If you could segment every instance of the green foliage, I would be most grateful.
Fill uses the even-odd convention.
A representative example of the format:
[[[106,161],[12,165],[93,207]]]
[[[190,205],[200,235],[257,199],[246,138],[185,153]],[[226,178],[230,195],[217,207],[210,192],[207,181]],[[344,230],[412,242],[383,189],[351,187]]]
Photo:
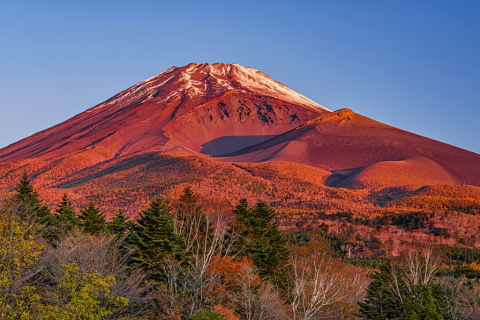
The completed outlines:
[[[393,319],[394,317],[399,315],[398,306],[401,305],[397,295],[393,293],[390,286],[391,282],[389,275],[392,270],[391,270],[394,266],[388,262],[386,265],[382,266],[381,272],[376,273],[372,275],[373,280],[368,286],[365,300],[363,302],[359,302],[360,309],[359,310],[359,315],[366,319],[378,320],[389,319]]]
[[[372,275],[373,280],[368,286],[365,300],[359,303],[359,315],[363,318],[377,320],[389,319],[404,320],[443,320],[444,318],[440,312],[441,308],[445,304],[444,300],[434,298],[433,291],[434,286],[431,284],[419,284],[408,286],[404,280],[405,271],[392,262],[388,262],[382,267],[380,272]]]
[[[347,263],[351,264],[355,266],[358,266],[364,269],[380,269],[382,265],[384,265],[387,261],[387,259],[385,258],[374,256],[367,256],[363,257],[356,257],[352,258],[344,257],[341,260]]]
[[[80,220],[76,213],[71,201],[65,192],[63,196],[62,201],[58,204],[57,213],[56,215],[53,215],[53,220],[51,225],[50,230],[53,236],[51,237],[58,239],[58,238],[67,234],[75,228],[80,226]]]
[[[237,250],[242,250],[244,247],[244,252],[254,263],[257,268],[260,275],[263,278],[272,276],[277,273],[289,256],[289,251],[287,247],[287,240],[278,229],[278,222],[272,221],[275,216],[275,211],[263,202],[258,202],[256,206],[250,208],[246,199],[242,199],[238,205],[232,210],[238,220],[230,227],[237,229],[240,234],[237,245]]]
[[[129,228],[133,226],[132,222],[128,220],[127,216],[124,214],[123,210],[119,210],[114,216],[112,220],[108,223],[107,224],[107,229],[110,234],[114,234],[121,235],[125,233]]]
[[[62,196],[62,201],[60,202],[56,211],[58,213],[55,217],[57,222],[60,227],[69,231],[76,227],[80,225],[80,220],[76,213],[71,201],[68,197],[66,193]]]
[[[115,283],[115,277],[111,276],[103,277],[98,273],[93,273],[81,272],[77,264],[71,263],[72,264],[62,265],[64,271],[64,275],[58,286],[55,296],[58,301],[55,305],[44,306],[38,319],[47,320],[58,320],[81,319],[98,320],[105,319],[115,311],[129,304],[127,298],[116,296],[112,296],[110,289]]]
[[[219,313],[207,309],[203,309],[201,310],[200,310],[190,317],[189,316],[189,320],[225,320],[225,318]]]
[[[295,231],[287,233],[290,244],[302,246],[313,240],[319,240],[317,241],[327,242],[334,251],[338,253],[343,253],[342,246],[348,242],[348,238],[344,236],[324,231],[312,230],[306,231]]]
[[[93,202],[90,202],[88,206],[82,209],[80,217],[81,225],[83,227],[84,231],[93,234],[98,234],[106,232],[106,223],[105,214],[98,208],[97,208]]]
[[[402,310],[401,314],[398,318],[398,320],[444,320],[443,316],[438,312],[436,303],[433,297],[431,287],[424,285],[414,285],[408,293],[403,294],[403,299]]]
[[[480,279],[480,270],[476,269],[473,268],[468,265],[459,265],[457,264],[453,266],[453,269],[447,268],[449,269],[441,269],[438,271],[438,275],[441,276],[450,276],[455,278],[459,278],[464,277],[468,279]]]
[[[463,247],[453,247],[445,245],[440,245],[436,247],[445,255],[452,261],[464,263],[469,263],[476,262],[480,261],[480,250],[476,249],[469,248]]]
[[[167,203],[163,199],[159,198],[153,200],[148,208],[141,213],[126,240],[127,243],[135,249],[134,255],[132,257],[132,262],[141,266],[148,274],[148,278],[161,282],[165,280],[163,271],[164,263],[166,258],[172,258],[178,261],[183,262],[189,258],[189,253],[186,248],[186,241],[184,235],[175,233],[174,228],[174,222],[170,215],[170,209]]]

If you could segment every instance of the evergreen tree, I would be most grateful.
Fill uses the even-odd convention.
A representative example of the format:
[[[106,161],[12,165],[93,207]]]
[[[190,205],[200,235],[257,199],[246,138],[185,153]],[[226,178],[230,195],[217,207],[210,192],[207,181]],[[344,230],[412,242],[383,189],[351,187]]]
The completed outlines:
[[[250,208],[246,199],[242,199],[238,205],[233,210],[237,220],[231,227],[236,230],[240,235],[237,244],[237,250],[244,248],[247,256],[252,259],[261,277],[269,277],[279,273],[283,262],[288,261],[289,253],[287,246],[287,240],[278,229],[278,222],[272,221],[275,216],[275,211],[263,202],[258,202],[256,206]]]
[[[107,224],[107,229],[109,233],[114,234],[121,235],[125,233],[129,228],[133,226],[133,222],[129,221],[123,210],[118,210],[111,221]]]
[[[372,275],[373,280],[368,286],[365,300],[363,302],[359,302],[360,309],[359,310],[359,315],[366,319],[378,320],[389,319],[393,319],[400,315],[400,307],[401,303],[397,294],[393,293],[391,286],[392,282],[389,276],[394,270],[391,269],[395,267],[390,262],[381,267],[381,271]],[[404,289],[404,282],[400,283],[400,287]]]
[[[27,221],[32,221],[45,227],[51,225],[53,221],[53,217],[50,210],[47,206],[41,204],[41,201],[38,193],[34,189],[29,180],[28,173],[24,172],[18,185],[16,188],[16,193],[13,199],[13,204],[17,206],[18,212],[21,218]]]
[[[93,234],[106,233],[106,223],[105,214],[98,208],[97,208],[93,202],[90,202],[87,207],[83,208],[80,215],[81,225],[83,227],[84,231]]]
[[[54,216],[55,220],[55,225],[61,232],[65,233],[70,231],[76,227],[80,226],[80,220],[76,213],[72,203],[68,197],[66,193],[64,193],[62,200],[58,205],[58,207],[56,211],[58,214]]]
[[[148,208],[141,213],[126,240],[129,245],[136,249],[132,258],[132,262],[139,265],[148,273],[148,277],[159,282],[164,282],[164,276],[163,267],[166,258],[171,258],[184,263],[189,257],[186,247],[186,238],[181,234],[174,233],[174,222],[170,214],[170,209],[165,200],[159,198],[153,200]]]
[[[430,287],[426,285],[414,285],[411,290],[404,294],[403,297],[402,313],[398,319],[407,320],[444,320],[444,318],[438,311],[438,309],[432,294],[432,291]]]
[[[382,267],[380,272],[373,275],[373,280],[368,286],[365,300],[359,303],[359,314],[362,318],[376,320],[390,319],[395,320],[443,320],[444,318],[438,305],[439,301],[435,301],[432,291],[432,285],[414,285],[408,288],[403,280],[405,271],[401,269],[392,262],[389,262]]]

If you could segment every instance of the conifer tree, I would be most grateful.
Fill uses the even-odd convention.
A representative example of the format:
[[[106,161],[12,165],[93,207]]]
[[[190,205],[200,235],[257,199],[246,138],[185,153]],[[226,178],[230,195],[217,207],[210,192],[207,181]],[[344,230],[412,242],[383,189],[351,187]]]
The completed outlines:
[[[41,204],[41,201],[38,193],[34,189],[31,183],[30,183],[28,174],[24,172],[18,185],[16,188],[16,194],[14,195],[13,202],[17,207],[19,213],[22,219],[26,221],[32,221],[45,227],[49,226],[53,221],[53,217],[50,210],[47,206]]]
[[[359,302],[359,314],[361,318],[376,320],[390,319],[403,320],[418,320],[422,319],[429,320],[443,320],[444,318],[438,305],[438,301],[435,300],[432,292],[432,286],[428,284],[417,284],[409,288],[404,281],[404,271],[392,262],[390,262],[381,267],[381,272],[377,273],[372,276],[374,280],[368,285],[366,298],[363,302]]]
[[[368,285],[366,298],[363,302],[359,302],[360,307],[359,312],[360,316],[366,319],[372,319],[376,320],[391,319],[399,315],[399,305],[400,303],[398,295],[392,293],[391,288],[391,284],[393,283],[389,277],[393,270],[394,266],[391,263],[381,266],[381,271],[372,275],[373,281]],[[400,282],[398,286],[404,288],[404,283]],[[401,281],[403,279],[399,278],[397,279]]]
[[[439,312],[433,296],[432,291],[430,287],[426,285],[414,285],[412,289],[403,296],[403,303],[402,307],[403,311],[399,319],[406,320],[444,320],[444,318]]]
[[[80,215],[81,225],[83,227],[84,231],[93,234],[106,233],[106,223],[105,214],[98,208],[97,208],[93,202],[90,202],[87,207],[83,208]]]
[[[232,232],[238,232],[240,235],[237,244],[237,251],[244,249],[247,256],[252,259],[261,277],[270,277],[281,270],[282,261],[288,261],[289,252],[287,245],[287,239],[282,235],[278,229],[278,223],[272,221],[275,216],[275,211],[263,202],[258,202],[256,206],[250,208],[246,199],[242,199],[238,205],[232,210],[238,220],[231,225],[231,229],[238,229]]]
[[[159,282],[165,281],[163,269],[166,258],[171,258],[184,263],[189,257],[186,247],[186,238],[181,234],[174,233],[174,222],[170,214],[170,209],[168,203],[160,198],[152,200],[149,207],[142,212],[136,222],[126,240],[128,244],[136,249],[132,258],[132,262],[141,266],[148,274],[149,278]]]
[[[64,193],[62,200],[58,205],[58,207],[56,211],[58,214],[54,216],[55,220],[56,227],[60,229],[63,233],[70,231],[74,228],[80,226],[80,220],[76,213],[72,203],[68,197],[66,193]]]
[[[129,227],[133,226],[131,221],[128,221],[128,219],[123,210],[118,210],[111,221],[107,224],[107,228],[109,233],[114,234],[121,235],[125,233],[129,228]]]

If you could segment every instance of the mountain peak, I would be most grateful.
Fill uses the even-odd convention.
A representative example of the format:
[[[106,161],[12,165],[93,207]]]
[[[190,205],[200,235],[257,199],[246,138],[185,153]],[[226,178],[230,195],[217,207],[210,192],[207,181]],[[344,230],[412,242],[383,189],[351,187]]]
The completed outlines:
[[[0,177],[12,177],[25,171],[32,172],[37,182],[54,195],[61,195],[66,188],[86,199],[101,188],[107,194],[121,193],[135,198],[140,194],[151,196],[167,188],[190,181],[205,181],[207,188],[214,187],[212,195],[221,199],[226,194],[240,194],[246,190],[268,194],[272,190],[283,190],[284,182],[269,171],[264,172],[271,180],[254,180],[256,175],[239,165],[227,163],[276,162],[279,168],[288,163],[289,176],[305,175],[306,167],[315,168],[315,180],[329,186],[356,188],[383,188],[395,186],[436,184],[480,184],[479,154],[475,154],[386,125],[345,109],[332,112],[257,70],[230,63],[201,64],[191,63],[182,67],[172,67],[121,92],[104,102],[61,123],[8,146],[0,150]],[[292,190],[302,190],[305,185],[295,182]],[[0,183],[0,192],[8,192],[10,186]],[[233,181],[241,182],[244,191],[238,192],[238,183]]]
[[[312,110],[324,112],[330,112],[330,110],[311,100],[285,85],[273,79],[264,73],[249,67],[244,67],[238,64],[232,63],[218,63],[210,64],[206,63],[198,64],[193,62],[182,67],[178,67],[174,66],[136,85],[131,89],[139,90],[145,87],[150,88],[152,92],[150,97],[157,97],[164,87],[170,87],[168,98],[172,98],[176,94],[180,95],[185,94],[190,98],[195,97],[207,96],[214,98],[224,94],[230,91],[244,93],[258,94],[284,100],[288,102],[306,107]],[[175,90],[170,90],[173,86]],[[127,94],[131,95],[131,91]]]
[[[256,137],[242,139],[230,145],[241,148],[257,141],[267,134],[278,134],[293,128],[310,119],[331,112],[325,108],[259,71],[236,64],[228,63],[203,64],[191,63],[182,67],[174,66],[119,93],[107,100],[60,124],[10,146],[0,152],[0,159],[20,159],[26,157],[45,155],[50,158],[86,148],[100,148],[105,151],[106,157],[147,150],[180,150],[205,153],[216,152],[219,144],[215,141],[222,136],[237,135],[235,136],[252,135]]]

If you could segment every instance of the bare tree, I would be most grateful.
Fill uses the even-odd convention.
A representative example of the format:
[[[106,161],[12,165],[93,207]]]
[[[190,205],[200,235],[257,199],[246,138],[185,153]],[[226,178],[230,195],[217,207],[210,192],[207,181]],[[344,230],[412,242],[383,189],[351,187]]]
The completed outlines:
[[[236,235],[225,238],[222,228],[214,228],[209,226],[217,226],[225,224],[224,215],[216,215],[214,220],[209,216],[204,216],[200,219],[193,218],[187,222],[175,222],[177,232],[187,232],[188,236],[188,246],[192,256],[188,262],[188,266],[182,265],[169,259],[165,260],[164,272],[166,279],[166,287],[163,288],[163,292],[158,292],[157,297],[157,309],[164,314],[172,314],[176,312],[188,316],[193,314],[199,310],[206,307],[213,307],[222,298],[213,294],[220,284],[220,275],[209,272],[210,264],[214,256],[219,255],[224,256],[228,255],[232,247],[232,243],[236,240]]]
[[[45,292],[52,291],[59,282],[62,275],[62,265],[76,263],[82,272],[97,272],[104,276],[114,275],[116,282],[111,289],[111,296],[123,296],[129,300],[129,305],[110,316],[110,319],[118,319],[127,314],[131,316],[138,316],[147,314],[151,298],[148,293],[151,287],[150,283],[145,280],[145,276],[140,269],[133,269],[128,266],[127,262],[130,256],[131,252],[121,247],[121,240],[113,236],[87,234],[77,230],[70,235],[66,237],[54,246],[46,246],[35,267],[35,273],[32,277],[32,281]],[[54,299],[53,296],[44,295],[44,299]]]
[[[332,263],[326,259],[325,255],[318,255],[308,260],[306,258],[300,257],[294,257],[292,260],[294,286],[292,296],[290,301],[292,312],[292,320],[304,320],[317,319],[327,306],[330,306],[344,298],[344,293],[340,285],[340,277],[338,273],[333,270]]]
[[[409,251],[405,259],[406,269],[404,276],[404,280],[409,290],[415,285],[427,285],[432,282],[439,265],[439,260],[433,258],[432,251],[426,248],[422,248],[421,250],[415,250]]]

